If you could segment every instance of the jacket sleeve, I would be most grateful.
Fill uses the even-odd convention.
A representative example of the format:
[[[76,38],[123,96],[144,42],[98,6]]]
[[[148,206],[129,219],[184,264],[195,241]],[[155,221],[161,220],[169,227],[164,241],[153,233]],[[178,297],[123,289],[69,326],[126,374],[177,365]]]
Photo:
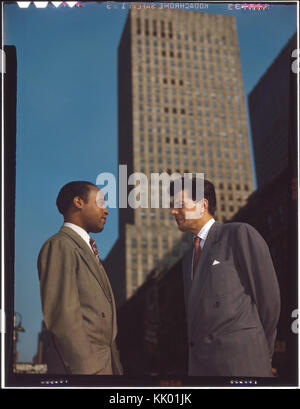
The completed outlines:
[[[236,246],[238,251],[236,253],[241,270],[249,285],[249,291],[254,303],[256,304],[258,312],[265,334],[268,343],[270,358],[272,358],[276,336],[276,329],[280,313],[280,292],[276,274],[268,247],[261,235],[251,226],[245,223],[240,225],[238,230]]]
[[[52,333],[54,337],[55,343],[60,353],[66,367],[74,374],[93,374],[101,371],[102,367],[101,361],[97,358],[93,352],[92,347],[84,329],[79,299],[76,273],[77,265],[77,259],[76,250],[69,246],[65,241],[56,239],[46,242],[41,251],[38,258],[38,269],[40,281],[40,289],[43,315],[46,326]]]

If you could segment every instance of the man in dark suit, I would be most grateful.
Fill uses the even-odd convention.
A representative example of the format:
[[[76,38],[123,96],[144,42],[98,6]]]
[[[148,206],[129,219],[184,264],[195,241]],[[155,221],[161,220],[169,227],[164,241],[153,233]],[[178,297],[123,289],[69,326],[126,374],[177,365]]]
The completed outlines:
[[[41,249],[38,259],[38,269],[40,281],[42,308],[45,324],[53,339],[50,356],[55,356],[56,363],[51,362],[52,372],[59,373],[108,375],[121,375],[123,371],[115,341],[117,331],[116,310],[113,293],[107,275],[99,258],[96,244],[89,234],[103,231],[108,212],[105,206],[104,195],[96,186],[89,182],[80,181],[67,183],[60,191],[57,198],[57,206],[59,211],[64,217],[64,224],[58,233],[48,239]]]
[[[280,294],[276,275],[268,248],[263,238],[254,228],[245,223],[234,223],[222,224],[214,220],[213,216],[216,208],[216,199],[214,185],[205,179],[204,184],[204,196],[196,203],[196,178],[193,178],[191,189],[184,188],[174,195],[174,206],[171,212],[175,217],[179,229],[184,232],[189,231],[194,234],[194,244],[183,259],[183,269],[189,345],[189,360],[188,371],[190,376],[241,376],[272,377],[271,363],[276,335],[276,331],[280,310]],[[190,212],[198,212],[197,218],[190,218]]]

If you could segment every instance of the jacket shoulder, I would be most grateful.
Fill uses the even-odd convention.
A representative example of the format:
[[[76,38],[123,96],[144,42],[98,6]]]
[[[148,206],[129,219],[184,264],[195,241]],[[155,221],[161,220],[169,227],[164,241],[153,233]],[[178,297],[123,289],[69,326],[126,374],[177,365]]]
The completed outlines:
[[[59,231],[47,239],[44,243],[41,248],[40,253],[41,254],[43,250],[51,246],[58,246],[56,245],[72,248],[70,247],[74,247],[74,243],[73,241],[68,235],[61,231]]]
[[[254,227],[247,223],[241,222],[230,222],[228,223],[222,224],[222,228],[227,229],[232,231],[236,231],[247,230],[257,231]]]
[[[231,235],[238,236],[246,236],[246,235],[253,238],[263,240],[263,238],[259,232],[251,225],[247,223],[241,222],[235,222],[229,223],[231,222],[222,225],[225,231],[228,231]]]

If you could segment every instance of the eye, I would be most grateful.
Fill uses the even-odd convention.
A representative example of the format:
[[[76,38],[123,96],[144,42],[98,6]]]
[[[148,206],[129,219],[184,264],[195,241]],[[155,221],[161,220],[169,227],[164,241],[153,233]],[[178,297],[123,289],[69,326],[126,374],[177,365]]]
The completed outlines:
[[[104,200],[101,200],[97,201],[97,203],[98,207],[103,208],[105,207],[105,201]]]

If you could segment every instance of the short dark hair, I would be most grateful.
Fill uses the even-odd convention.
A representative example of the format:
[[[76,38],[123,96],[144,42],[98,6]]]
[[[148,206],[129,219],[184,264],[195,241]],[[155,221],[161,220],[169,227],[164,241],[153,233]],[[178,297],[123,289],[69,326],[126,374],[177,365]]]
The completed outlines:
[[[213,216],[216,210],[216,199],[215,188],[213,184],[213,183],[206,179],[204,179],[204,198],[207,199],[208,203],[208,212]],[[191,183],[192,193],[191,197],[193,201],[196,201],[196,192],[197,180],[195,175],[191,179]],[[172,181],[170,187],[170,195],[174,197],[174,181]],[[184,186],[184,177],[182,177],[181,180],[182,186]]]
[[[59,211],[64,216],[72,204],[74,198],[77,196],[80,197],[86,204],[91,187],[97,187],[93,183],[86,181],[72,181],[63,186],[60,190],[56,200],[56,204]]]

